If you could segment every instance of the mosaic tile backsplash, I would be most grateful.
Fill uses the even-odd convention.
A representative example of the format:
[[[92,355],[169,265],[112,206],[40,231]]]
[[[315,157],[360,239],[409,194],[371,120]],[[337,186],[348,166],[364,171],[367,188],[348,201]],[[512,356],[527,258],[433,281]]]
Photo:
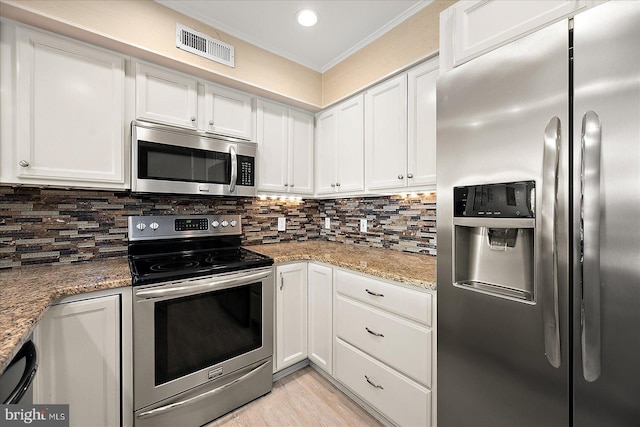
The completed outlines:
[[[262,244],[320,239],[429,255],[436,255],[435,228],[435,196],[424,196],[405,198],[398,196],[328,200],[287,201],[253,198],[220,198],[168,195],[141,195],[122,192],[71,190],[0,186],[0,269],[33,264],[68,263],[107,257],[125,257],[127,250],[127,217],[131,215],[194,214],[218,214],[233,213],[242,215],[243,245]],[[359,233],[359,218],[368,218],[368,233]],[[286,217],[287,231],[277,231],[277,217]],[[330,229],[324,229],[326,216],[332,221]]]

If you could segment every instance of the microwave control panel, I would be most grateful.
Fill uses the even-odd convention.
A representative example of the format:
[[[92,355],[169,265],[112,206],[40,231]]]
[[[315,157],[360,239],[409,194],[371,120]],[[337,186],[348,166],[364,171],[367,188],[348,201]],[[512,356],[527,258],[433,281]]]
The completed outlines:
[[[237,155],[238,169],[238,174],[237,176],[236,185],[245,186],[255,186],[255,161],[254,157],[245,156]]]

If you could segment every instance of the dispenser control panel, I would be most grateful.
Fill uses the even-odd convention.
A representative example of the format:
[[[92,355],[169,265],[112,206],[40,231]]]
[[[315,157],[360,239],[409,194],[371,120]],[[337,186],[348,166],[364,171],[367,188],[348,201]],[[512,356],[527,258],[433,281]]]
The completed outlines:
[[[521,181],[519,182],[475,185],[459,187],[454,187],[454,216],[474,218],[484,217],[493,218],[535,218],[535,181]]]

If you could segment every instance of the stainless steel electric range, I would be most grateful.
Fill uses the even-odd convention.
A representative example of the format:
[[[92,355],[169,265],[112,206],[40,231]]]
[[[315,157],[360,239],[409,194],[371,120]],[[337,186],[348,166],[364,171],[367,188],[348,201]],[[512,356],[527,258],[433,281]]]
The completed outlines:
[[[272,386],[274,280],[271,266],[273,259],[240,247],[241,219],[239,215],[203,215],[171,216],[130,216],[128,226],[129,236],[128,257],[133,279],[134,375],[134,414],[136,426],[200,426],[270,391]]]

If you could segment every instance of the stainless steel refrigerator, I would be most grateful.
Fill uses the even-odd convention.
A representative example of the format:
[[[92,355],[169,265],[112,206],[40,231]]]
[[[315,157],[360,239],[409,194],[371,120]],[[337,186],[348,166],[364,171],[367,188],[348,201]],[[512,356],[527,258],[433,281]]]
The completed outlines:
[[[640,1],[611,1],[547,27],[468,62],[440,76],[437,87],[437,148],[438,334],[437,411],[438,427],[640,426]]]

